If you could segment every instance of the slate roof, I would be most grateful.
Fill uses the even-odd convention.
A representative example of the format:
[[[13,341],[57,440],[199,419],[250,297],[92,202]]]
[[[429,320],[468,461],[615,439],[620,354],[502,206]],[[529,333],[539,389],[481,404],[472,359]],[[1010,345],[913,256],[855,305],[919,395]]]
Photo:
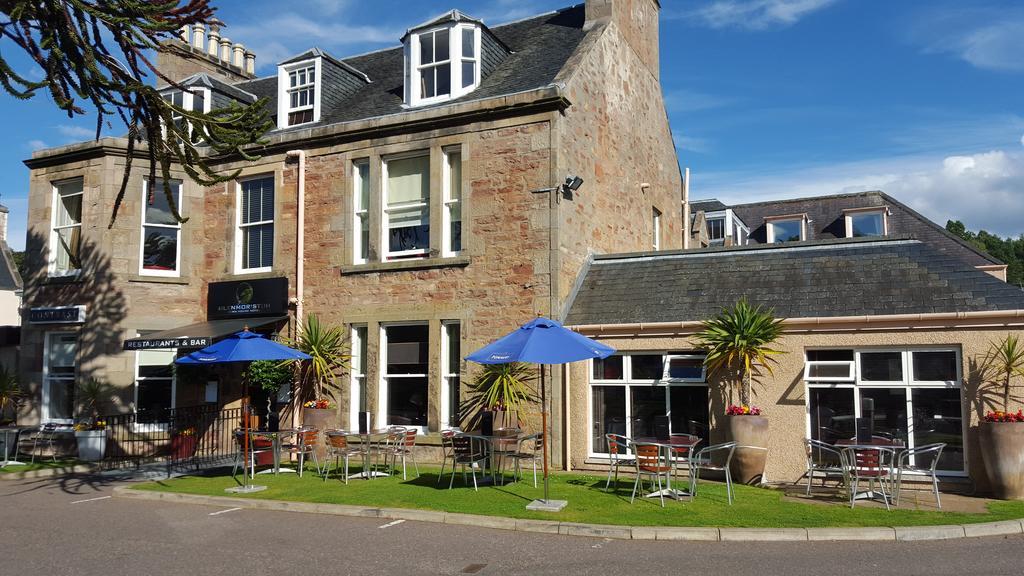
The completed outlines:
[[[844,209],[871,207],[889,207],[888,223],[890,235],[907,235],[921,240],[971,266],[1004,264],[999,260],[973,247],[903,203],[879,190],[854,193],[733,205],[734,214],[750,228],[748,243],[766,243],[767,233],[764,217],[806,213],[810,221],[807,241],[841,238],[845,238],[845,222],[843,213]],[[715,211],[724,209],[725,205],[716,200],[716,208],[708,209],[693,203],[691,211],[695,215],[698,210]]]
[[[21,276],[17,269],[11,249],[4,240],[0,240],[0,291],[12,291],[21,290],[23,286],[23,281]]]
[[[717,199],[704,199],[692,200],[690,201],[691,213],[695,215],[697,211],[704,211],[705,213],[721,211],[726,209],[729,207]]]
[[[468,94],[435,106],[480,99],[503,96],[550,85],[586,34],[583,29],[585,18],[584,5],[576,6],[487,29],[511,51],[482,78],[480,86]],[[313,126],[365,119],[408,111],[403,105],[404,58],[402,46],[337,60],[367,76],[371,82],[327,107],[328,98],[324,97],[320,123],[300,125],[294,129],[306,129]],[[272,114],[277,114],[277,74],[268,77],[236,83],[235,87],[270,100],[268,106]],[[325,85],[322,90],[332,90],[333,86]],[[431,106],[422,106],[415,109],[427,109]]]
[[[565,319],[568,325],[691,321],[708,319],[744,296],[752,303],[772,308],[777,316],[789,318],[1009,310],[1024,309],[1024,291],[949,257],[927,243],[907,237],[898,238],[830,240],[783,245],[750,246],[596,257],[589,267]]]

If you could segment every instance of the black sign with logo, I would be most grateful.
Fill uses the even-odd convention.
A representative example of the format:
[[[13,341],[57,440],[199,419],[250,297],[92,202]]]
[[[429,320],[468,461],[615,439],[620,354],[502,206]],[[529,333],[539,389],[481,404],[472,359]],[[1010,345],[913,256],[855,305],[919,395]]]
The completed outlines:
[[[268,278],[260,279],[211,283],[208,290],[208,303],[207,320],[213,320],[267,316],[282,316],[288,314],[288,278]]]
[[[79,323],[85,322],[85,306],[77,306],[47,307],[38,307],[29,309],[29,322],[35,324]]]

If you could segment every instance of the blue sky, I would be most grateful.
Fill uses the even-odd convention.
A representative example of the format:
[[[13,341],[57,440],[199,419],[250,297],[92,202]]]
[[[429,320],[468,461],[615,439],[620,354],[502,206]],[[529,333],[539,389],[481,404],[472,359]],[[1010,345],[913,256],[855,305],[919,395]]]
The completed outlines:
[[[681,164],[692,168],[692,197],[717,197],[730,203],[881,188],[940,222],[959,217],[970,227],[1016,236],[1024,231],[1024,5],[1020,1],[882,0],[662,0],[661,40],[662,81]],[[569,5],[559,0],[381,0],[310,0],[291,4],[268,0],[214,0],[227,27],[225,35],[255,51],[261,76],[271,72],[276,61],[316,44],[341,57],[395,45],[405,28],[453,7],[496,24]],[[46,94],[26,103],[0,95],[8,135],[0,145],[0,202],[11,208],[10,245],[23,247],[28,170],[20,163],[33,149],[91,138],[93,118],[69,119],[54,110]]]

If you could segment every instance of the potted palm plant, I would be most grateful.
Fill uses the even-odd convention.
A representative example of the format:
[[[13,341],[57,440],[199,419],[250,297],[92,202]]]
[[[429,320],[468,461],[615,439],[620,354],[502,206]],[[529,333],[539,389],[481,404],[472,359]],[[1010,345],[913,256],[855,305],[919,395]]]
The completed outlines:
[[[336,404],[331,397],[336,389],[335,380],[349,365],[348,342],[342,327],[324,325],[315,314],[308,314],[299,328],[297,336],[289,345],[311,356],[311,360],[299,363],[297,381],[299,385],[297,397],[303,406],[303,423],[320,429],[335,428],[339,423],[339,416]]]
[[[0,425],[12,424],[16,423],[17,417],[17,408],[22,397],[22,393],[20,387],[16,374],[10,371],[4,366],[0,366]]]
[[[105,453],[107,437],[106,422],[100,416],[100,408],[113,396],[113,388],[107,383],[97,378],[91,378],[78,385],[75,395],[79,403],[80,417],[79,421],[74,427],[79,459],[87,461],[97,461],[102,459]]]
[[[980,443],[982,456],[993,494],[999,499],[1024,499],[1024,411],[1010,412],[1011,391],[1015,379],[1024,377],[1024,346],[1016,335],[1009,335],[1001,341],[991,343],[990,349],[979,364],[982,370],[983,379],[996,384],[1002,389],[1001,410],[987,412],[980,426]]]
[[[734,481],[744,483],[760,482],[763,478],[767,452],[768,420],[752,402],[752,380],[764,371],[772,374],[772,367],[777,361],[774,356],[783,353],[771,347],[781,338],[782,320],[775,318],[772,310],[765,310],[760,306],[752,306],[744,297],[730,309],[725,309],[716,317],[703,322],[697,338],[701,346],[707,350],[705,361],[710,373],[718,376],[720,382],[730,387],[730,404],[723,418],[724,426],[728,439],[750,449],[737,448],[731,468]],[[738,404],[733,404],[733,391],[738,395]]]
[[[516,362],[503,364],[484,364],[469,384],[469,392],[466,400],[460,407],[460,420],[465,428],[472,430],[480,429],[486,414],[489,414],[495,427],[507,427],[520,425],[519,411],[526,402],[536,401],[536,397],[532,384],[537,378],[535,369],[532,364]]]

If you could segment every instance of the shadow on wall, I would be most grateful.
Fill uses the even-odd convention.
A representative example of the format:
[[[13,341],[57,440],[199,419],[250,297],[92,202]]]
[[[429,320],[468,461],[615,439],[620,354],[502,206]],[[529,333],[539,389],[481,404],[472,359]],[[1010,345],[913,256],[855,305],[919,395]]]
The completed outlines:
[[[72,276],[48,278],[47,239],[43,235],[30,231],[26,238],[27,275],[24,279],[24,308],[81,305],[86,305],[86,320],[79,328],[77,384],[91,378],[106,379],[103,369],[105,357],[121,354],[123,334],[122,323],[126,316],[126,298],[117,285],[117,278],[112,269],[110,257],[102,252],[95,242],[82,238],[79,247],[79,273]],[[43,342],[40,336],[22,344],[29,349],[23,351],[25,384],[31,383],[32,388],[26,391],[38,399],[43,359]],[[100,412],[127,411],[132,387],[125,387],[104,406],[100,408]],[[55,324],[45,327],[53,330],[72,329],[76,326]]]

